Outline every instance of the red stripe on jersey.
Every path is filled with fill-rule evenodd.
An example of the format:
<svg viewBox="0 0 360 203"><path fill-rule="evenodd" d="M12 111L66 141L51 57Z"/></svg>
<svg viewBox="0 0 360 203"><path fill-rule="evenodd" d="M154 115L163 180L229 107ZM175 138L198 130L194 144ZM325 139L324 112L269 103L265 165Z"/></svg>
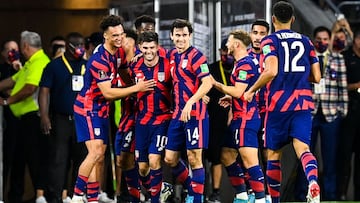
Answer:
<svg viewBox="0 0 360 203"><path fill-rule="evenodd" d="M307 96L311 97L312 96L312 92L311 90L303 89L301 90L294 90L293 94L290 96L284 105L281 109L280 112L284 112L288 110L290 105L297 99L301 96ZM298 110L309 110L306 108L304 109L304 107L309 107L307 106L310 104L306 103L306 106L302 105L304 106L297 105L294 109L295 111Z"/></svg>
<svg viewBox="0 0 360 203"><path fill-rule="evenodd" d="M276 105L276 103L282 95L284 92L283 90L279 90L281 91L277 91L272 97L272 98L270 102L271 102L268 108L269 111L273 111Z"/></svg>
<svg viewBox="0 0 360 203"><path fill-rule="evenodd" d="M87 124L88 122L88 127L90 138L90 140L94 140L95 136L94 135L93 123L92 125L91 117L90 116L86 116Z"/></svg>
<svg viewBox="0 0 360 203"><path fill-rule="evenodd" d="M240 138L239 142L240 146L244 146L245 138L245 134L246 120L244 119L242 119L239 131L239 137L240 135L239 139Z"/></svg>

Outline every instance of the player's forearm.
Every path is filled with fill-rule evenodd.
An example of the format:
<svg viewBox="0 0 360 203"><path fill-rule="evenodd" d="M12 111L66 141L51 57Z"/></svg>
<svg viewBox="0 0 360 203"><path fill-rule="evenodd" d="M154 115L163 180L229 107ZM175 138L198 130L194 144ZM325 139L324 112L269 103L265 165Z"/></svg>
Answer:
<svg viewBox="0 0 360 203"><path fill-rule="evenodd" d="M139 91L137 86L136 85L132 85L132 86L124 88L109 88L108 91L104 91L103 94L104 97L108 100L113 100L123 98Z"/></svg>
<svg viewBox="0 0 360 203"><path fill-rule="evenodd" d="M208 79L204 79L195 94L190 98L188 102L190 102L194 103L198 101L205 95L209 92L212 87L212 82L211 84L210 76Z"/></svg>
<svg viewBox="0 0 360 203"><path fill-rule="evenodd" d="M244 91L240 90L234 86L227 86L221 83L217 82L216 82L214 86L216 89L222 92L227 95L229 95L236 98L239 98L243 95Z"/></svg>
<svg viewBox="0 0 360 203"><path fill-rule="evenodd" d="M256 82L255 82L253 86L249 88L250 93L251 92L255 92L272 80L275 76L269 72L264 71L260 76Z"/></svg>

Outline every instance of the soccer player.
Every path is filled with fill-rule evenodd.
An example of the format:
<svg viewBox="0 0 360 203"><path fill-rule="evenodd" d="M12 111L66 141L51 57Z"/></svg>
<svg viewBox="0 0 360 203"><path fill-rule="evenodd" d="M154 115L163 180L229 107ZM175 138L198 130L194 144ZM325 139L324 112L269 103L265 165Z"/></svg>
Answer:
<svg viewBox="0 0 360 203"><path fill-rule="evenodd" d="M278 203L280 199L281 167L280 165L281 151L282 147L291 139L297 156L301 161L305 173L309 182L308 197L308 202L320 202L320 190L317 180L318 176L317 161L309 149L311 129L311 112L314 107L310 81L318 83L320 79L320 72L319 65L314 48L309 38L300 34L290 30L292 24L295 18L293 17L294 9L289 2L280 1L273 5L273 14L272 19L275 29L275 33L265 37L261 43L261 48L264 55L265 64L265 68L257 81L245 92L244 97L246 100L251 101L256 91L267 84L268 97L267 98L267 109L265 133L265 145L268 151L267 172L266 170L269 190L273 203Z"/></svg>
<svg viewBox="0 0 360 203"><path fill-rule="evenodd" d="M131 69L135 78L135 81L146 79L153 79L157 82L154 91L142 92L137 93L138 105L138 110L136 119L135 134L135 138L136 142L135 147L135 151L136 159L139 165L139 170L140 178L150 175L150 179L149 190L151 194L151 203L158 203L159 201L162 182L162 175L161 156L164 151L165 146L167 142L167 131L169 122L171 118L171 96L172 82L170 72L170 65L168 59L158 55L158 51L159 47L158 42L158 36L156 32L145 31L139 35L138 43L143 55L136 63L133 63Z"/></svg>
<svg viewBox="0 0 360 203"><path fill-rule="evenodd" d="M259 61L260 68L259 72L261 73L264 69L263 62L263 55L260 48L260 44L262 39L269 34L269 23L262 19L257 19L252 25L250 34L251 40L251 47L248 51L249 55L251 55ZM259 147L260 151L260 159L263 171L264 173L266 170L266 150L264 147L264 124L266 108L266 100L265 102L266 97L265 95L266 91L266 87L262 87L256 95L256 98L258 105L261 122L260 128L258 134ZM268 202L271 198L267 190L267 186L265 188L266 198ZM249 196L249 201L254 198L252 191ZM266 183L266 178L265 181Z"/></svg>
<svg viewBox="0 0 360 203"><path fill-rule="evenodd" d="M205 179L205 173L202 161L202 150L208 146L208 116L206 108L202 98L212 87L212 83L207 63L206 57L197 49L190 44L193 28L187 20L177 19L172 23L171 30L171 38L175 46L169 53L170 64L173 81L173 92L175 101L174 108L174 112L168 128L168 142L165 149L165 162L172 167L173 174L179 181L183 183L188 190L188 194L186 202L203 202L204 183ZM190 166L192 170L192 176L190 179L188 169L184 163L180 158L180 153L184 148L187 149L187 155Z"/></svg>
<svg viewBox="0 0 360 203"><path fill-rule="evenodd" d="M118 131L116 132L115 143L116 165L117 186L116 187L116 198L117 202L128 201L139 201L140 195L137 182L131 180L138 180L138 172L135 166L135 132L134 134L135 126L135 114L137 110L135 103L137 98L133 95L130 95L121 99L121 102L115 102L115 108L119 108L119 111L115 111L116 116L122 116L119 120ZM122 49L124 50L126 57L126 61L129 63L134 56L137 38L138 37L135 31L131 29L125 29L124 31L126 35L122 43ZM121 86L125 87L132 84L133 82L130 77L130 70L128 68L121 71L120 73L121 79ZM125 180L126 184L122 184L122 180ZM121 187L125 186L125 188Z"/></svg>
<svg viewBox="0 0 360 203"><path fill-rule="evenodd" d="M252 42L249 34L242 30L235 30L230 33L227 42L228 53L233 54L235 61L234 68L230 77L231 87L216 81L214 83L214 87L227 95L219 100L220 105L228 106L231 102L232 108L232 118L222 151L221 159L227 171L230 181L236 192L234 203L243 203L248 202L248 197L245 183L244 174L240 165L237 161L237 152L239 152L243 163L249 174L249 182L251 187L255 194L256 202L265 202L264 183L264 176L258 160L258 141L257 136L260 126L260 118L256 100L247 101L243 99L243 93L256 81L259 76L259 63L257 59L248 54L247 47Z"/></svg>
<svg viewBox="0 0 360 203"><path fill-rule="evenodd" d="M104 18L100 25L105 41L99 48L97 52L92 55L88 62L85 74L83 80L83 87L77 96L74 106L74 114L77 137L78 142L85 142L88 152L86 157L80 166L74 190L74 195L71 202L84 202L82 195L87 194L88 202L98 202L99 184L96 173L100 163L103 158L108 140L109 126L109 100L120 98L139 91L145 91L152 90L154 85L154 80L150 80L146 81L142 80L135 85L125 88L115 88L119 82L116 77L117 69L126 63L125 59L120 58L120 54L119 50L123 37L124 30L119 16L111 15ZM81 82L81 78L77 79Z"/></svg>

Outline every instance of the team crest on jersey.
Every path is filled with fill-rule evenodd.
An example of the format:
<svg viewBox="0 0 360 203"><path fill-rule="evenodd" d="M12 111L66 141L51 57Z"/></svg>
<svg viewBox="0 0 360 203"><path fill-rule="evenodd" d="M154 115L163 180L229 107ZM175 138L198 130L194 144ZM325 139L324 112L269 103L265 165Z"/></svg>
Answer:
<svg viewBox="0 0 360 203"><path fill-rule="evenodd" d="M119 68L121 64L121 58L117 58L117 68Z"/></svg>
<svg viewBox="0 0 360 203"><path fill-rule="evenodd" d="M163 82L165 79L165 73L163 72L158 72L158 81Z"/></svg>
<svg viewBox="0 0 360 203"><path fill-rule="evenodd" d="M182 61L182 68L185 69L187 67L188 61L189 60L185 59Z"/></svg>
<svg viewBox="0 0 360 203"><path fill-rule="evenodd" d="M241 80L246 80L247 76L247 72L246 71L240 70L239 73L238 78Z"/></svg>
<svg viewBox="0 0 360 203"><path fill-rule="evenodd" d="M144 80L145 78L144 74L141 72L137 72L136 74L135 81L137 84L139 80Z"/></svg>
<svg viewBox="0 0 360 203"><path fill-rule="evenodd" d="M96 136L100 136L100 131L101 133L100 128L94 128L94 133Z"/></svg>
<svg viewBox="0 0 360 203"><path fill-rule="evenodd" d="M271 52L271 50L270 45L265 45L262 50L264 55L266 55Z"/></svg>
<svg viewBox="0 0 360 203"><path fill-rule="evenodd" d="M104 70L99 70L98 73L99 79L106 79L107 77L107 76Z"/></svg>

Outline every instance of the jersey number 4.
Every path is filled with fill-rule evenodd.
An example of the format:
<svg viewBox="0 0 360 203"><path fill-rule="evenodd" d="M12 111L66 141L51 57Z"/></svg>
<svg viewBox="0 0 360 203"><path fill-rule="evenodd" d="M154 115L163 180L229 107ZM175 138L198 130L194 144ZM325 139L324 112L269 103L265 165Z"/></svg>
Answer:
<svg viewBox="0 0 360 203"><path fill-rule="evenodd" d="M305 72L305 66L299 66L298 64L298 60L303 56L305 49L303 43L299 41L295 41L290 44L288 42L284 41L280 43L284 49L284 72ZM293 50L299 49L298 50L294 57L290 58L290 49ZM290 69L291 66L291 71Z"/></svg>

